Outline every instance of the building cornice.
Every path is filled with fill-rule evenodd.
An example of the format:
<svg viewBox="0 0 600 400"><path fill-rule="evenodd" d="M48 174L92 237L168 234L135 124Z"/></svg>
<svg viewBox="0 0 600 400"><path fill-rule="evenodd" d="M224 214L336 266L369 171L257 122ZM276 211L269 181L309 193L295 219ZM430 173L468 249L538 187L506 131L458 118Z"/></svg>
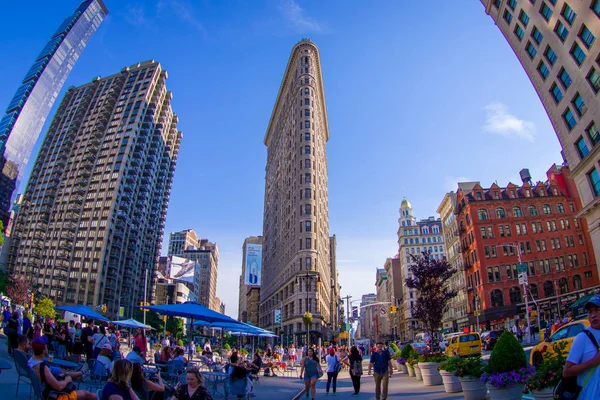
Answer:
<svg viewBox="0 0 600 400"><path fill-rule="evenodd" d="M284 93L290 80L293 79L295 69L293 65L293 61L303 46L307 46L312 47L315 52L316 61L315 69L316 71L322 105L322 109L326 139L327 142L329 139L329 133L328 122L325 98L321 67L319 50L315 43L306 39L304 39L297 43L292 50L286 69L276 100L264 140L264 144L268 147L269 139L275 127L275 122L282 110L281 104L284 99Z"/></svg>

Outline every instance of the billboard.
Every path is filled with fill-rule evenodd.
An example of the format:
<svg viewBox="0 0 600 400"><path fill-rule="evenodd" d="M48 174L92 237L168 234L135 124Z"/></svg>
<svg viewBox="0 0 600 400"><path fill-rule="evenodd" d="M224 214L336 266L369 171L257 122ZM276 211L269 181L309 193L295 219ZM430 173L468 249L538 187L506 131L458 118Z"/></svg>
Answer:
<svg viewBox="0 0 600 400"><path fill-rule="evenodd" d="M258 244L247 244L246 247L245 274L244 281L245 285L260 286L261 282L262 262L262 245Z"/></svg>

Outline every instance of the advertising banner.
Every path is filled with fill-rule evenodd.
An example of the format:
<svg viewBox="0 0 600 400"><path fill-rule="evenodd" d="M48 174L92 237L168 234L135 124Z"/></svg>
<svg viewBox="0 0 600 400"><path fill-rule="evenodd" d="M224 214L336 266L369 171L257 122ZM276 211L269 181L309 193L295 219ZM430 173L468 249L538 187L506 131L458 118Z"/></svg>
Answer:
<svg viewBox="0 0 600 400"><path fill-rule="evenodd" d="M262 245L256 244L246 244L245 276L244 281L245 285L259 286L261 285L262 255Z"/></svg>

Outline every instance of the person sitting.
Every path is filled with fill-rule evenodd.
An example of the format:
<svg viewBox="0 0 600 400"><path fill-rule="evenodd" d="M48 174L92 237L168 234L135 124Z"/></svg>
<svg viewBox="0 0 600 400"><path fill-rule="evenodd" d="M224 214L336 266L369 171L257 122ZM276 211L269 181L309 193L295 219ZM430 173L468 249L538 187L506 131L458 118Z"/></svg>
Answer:
<svg viewBox="0 0 600 400"><path fill-rule="evenodd" d="M112 374L108 381L102 390L101 399L98 400L140 400L140 399L130 385L130 381L132 377L133 365L128 359L116 360L114 364Z"/></svg>
<svg viewBox="0 0 600 400"><path fill-rule="evenodd" d="M214 400L204 385L203 379L198 368L191 367L186 370L186 384L178 383L171 400Z"/></svg>
<svg viewBox="0 0 600 400"><path fill-rule="evenodd" d="M110 343L106 343L103 347L99 354L96 361L103 364L106 371L107 371L107 375L111 375L113 366L112 365L111 355L112 353L112 347Z"/></svg>
<svg viewBox="0 0 600 400"><path fill-rule="evenodd" d="M83 371L65 371L58 367L47 365L53 375L59 379L63 379L63 377L68 376L73 380L81 379L82 375L83 375ZM39 360L34 357L28 359L27 364L31 369L40 362ZM45 345L45 344L42 338L34 339L31 348L35 345ZM28 353L25 354L29 357Z"/></svg>
<svg viewBox="0 0 600 400"><path fill-rule="evenodd" d="M243 398L244 395L249 395L253 397L256 395L253 392L253 383L250 377L250 372L247 368L245 363L240 360L237 352L233 352L230 358L230 363L228 364L227 371L231 378L231 383L230 381L231 388L230 392L234 393L239 398ZM237 386L239 381L243 382L245 386L245 390L244 393L240 393Z"/></svg>
<svg viewBox="0 0 600 400"><path fill-rule="evenodd" d="M168 346L164 346L161 351L159 356L159 360L161 364L162 363L166 364L171 358L170 347Z"/></svg>
<svg viewBox="0 0 600 400"><path fill-rule="evenodd" d="M18 350L25 354L26 358L28 359L31 348L31 346L29 338L25 335L19 335L17 341L17 346L16 350Z"/></svg>
<svg viewBox="0 0 600 400"><path fill-rule="evenodd" d="M143 357L141 351L141 350L138 346L134 346L132 350L126 357L126 359L133 363L138 363L142 364L142 365L146 363L146 361Z"/></svg>
<svg viewBox="0 0 600 400"><path fill-rule="evenodd" d="M173 361L183 362L184 366L187 366L188 362L188 361L184 356L184 351L183 349L178 347L174 351L174 356Z"/></svg>
<svg viewBox="0 0 600 400"><path fill-rule="evenodd" d="M33 356L28 363L42 384L42 396L45 400L52 391L58 391L71 390L67 394L69 400L84 399L96 400L97 398L95 394L84 390L76 390L75 386L72 384L73 378L69 375L64 376L64 379L58 381L44 360L48 355L47 345L40 339L32 344Z"/></svg>
<svg viewBox="0 0 600 400"><path fill-rule="evenodd" d="M131 386L141 400L149 398L150 392L156 392L162 400L165 398L164 392L166 387L163 382L160 373L158 369L155 375L157 378L157 383L151 381L145 378L144 372L140 363L133 363L133 370L131 378ZM158 399L156 395L152 398Z"/></svg>

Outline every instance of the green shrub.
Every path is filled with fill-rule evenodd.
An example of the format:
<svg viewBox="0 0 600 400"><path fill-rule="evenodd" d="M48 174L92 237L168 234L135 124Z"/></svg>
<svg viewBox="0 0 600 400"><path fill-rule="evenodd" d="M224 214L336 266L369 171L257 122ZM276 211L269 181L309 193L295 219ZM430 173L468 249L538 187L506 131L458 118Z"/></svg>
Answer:
<svg viewBox="0 0 600 400"><path fill-rule="evenodd" d="M461 378L470 377L479 379L483 373L483 365L482 360L480 355L476 356L472 356L464 358L455 357L458 365L455 371L454 375Z"/></svg>
<svg viewBox="0 0 600 400"><path fill-rule="evenodd" d="M451 372L455 372L459 367L462 360L460 357L456 356L452 357L448 357L438 366L438 370L442 371Z"/></svg>
<svg viewBox="0 0 600 400"><path fill-rule="evenodd" d="M429 353L423 354L419 356L419 362L424 363L438 363L442 362L446 359L446 355L444 353L438 352L434 352L436 353Z"/></svg>
<svg viewBox="0 0 600 400"><path fill-rule="evenodd" d="M513 371L516 371L527 366L527 361L525 353L522 346L511 332L507 331L504 331L495 345L492 351L486 370L491 373L501 373Z"/></svg>
<svg viewBox="0 0 600 400"><path fill-rule="evenodd" d="M229 344L227 343L225 343L223 347L225 350L231 350L231 348Z"/></svg>
<svg viewBox="0 0 600 400"><path fill-rule="evenodd" d="M202 353L203 350L201 346L199 345L197 345L196 348L196 352L198 353Z"/></svg>
<svg viewBox="0 0 600 400"><path fill-rule="evenodd" d="M413 366L419 363L420 354L417 351L413 350L412 350L408 357L407 362L409 365Z"/></svg>
<svg viewBox="0 0 600 400"><path fill-rule="evenodd" d="M391 343L389 347L390 347L392 351L389 353L394 354L400 351L399 350L399 349L395 343Z"/></svg>
<svg viewBox="0 0 600 400"><path fill-rule="evenodd" d="M400 356L404 358L408 359L413 351L414 351L413 347L409 344L406 344L402 349L400 353Z"/></svg>
<svg viewBox="0 0 600 400"><path fill-rule="evenodd" d="M184 344L182 340L180 339L178 340L177 341L177 346L184 346Z"/></svg>
<svg viewBox="0 0 600 400"><path fill-rule="evenodd" d="M242 355L247 356L249 354L248 350L247 350L244 348L243 347L240 351Z"/></svg>

